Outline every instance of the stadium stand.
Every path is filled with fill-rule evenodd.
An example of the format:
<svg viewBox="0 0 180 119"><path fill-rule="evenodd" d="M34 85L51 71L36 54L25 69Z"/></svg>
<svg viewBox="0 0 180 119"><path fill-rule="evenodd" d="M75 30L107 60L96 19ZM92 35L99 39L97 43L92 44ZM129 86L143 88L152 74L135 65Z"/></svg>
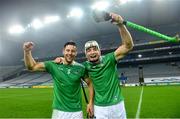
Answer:
<svg viewBox="0 0 180 119"><path fill-rule="evenodd" d="M22 74L9 80L1 82L0 85L0 87L30 87L39 85L42 86L52 86L53 84L53 82L50 75L48 73L44 72L35 72L37 73L27 71ZM180 77L180 62L171 62L167 63L162 63L148 64L144 64L143 67L143 76L146 80L146 78L150 78L173 77ZM127 84L135 84L139 83L138 66L129 66L131 65L124 67L120 67L118 68L119 78L121 73L124 73L127 78ZM8 71L10 71L9 69Z"/></svg>
<svg viewBox="0 0 180 119"><path fill-rule="evenodd" d="M157 63L155 64L144 64L143 67L143 74L144 78L150 78L167 77L179 77L180 75L180 70L179 65L172 65L172 63ZM127 82L128 83L137 83L139 82L138 67L139 66L131 66L127 67L123 67L118 69L119 75L119 77L121 73L125 73L125 77L126 75L128 79ZM175 64L179 64L179 62L175 62Z"/></svg>
<svg viewBox="0 0 180 119"><path fill-rule="evenodd" d="M40 72L34 73L30 72L26 72L26 73L14 78L10 80L6 81L0 83L0 87L8 87L13 86L20 87L29 86L29 87L42 84L47 82L51 80L51 79L50 75L45 72Z"/></svg>
<svg viewBox="0 0 180 119"><path fill-rule="evenodd" d="M21 72L24 67L23 65L18 65L16 66L0 66L0 82L3 81L8 78L20 72Z"/></svg>

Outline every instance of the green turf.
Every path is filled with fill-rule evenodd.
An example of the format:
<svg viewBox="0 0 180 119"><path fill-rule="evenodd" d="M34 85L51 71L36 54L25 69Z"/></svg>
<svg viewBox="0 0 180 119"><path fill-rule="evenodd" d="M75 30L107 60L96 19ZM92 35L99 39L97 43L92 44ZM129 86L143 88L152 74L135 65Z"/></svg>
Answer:
<svg viewBox="0 0 180 119"><path fill-rule="evenodd" d="M142 102L141 113L140 117L147 118L147 117L158 118L180 118L180 86L171 86L163 87L165 86L160 86L158 87L145 87L144 89L143 98Z"/></svg>
<svg viewBox="0 0 180 119"><path fill-rule="evenodd" d="M52 89L0 89L0 118L50 118L51 116L52 108L51 110L52 100ZM180 118L180 86L153 86L149 87L144 87L144 91L142 99L142 103L141 107L140 116L142 118ZM141 89L141 87L126 87L122 89L125 100L125 105L127 113L128 118L134 118L136 114L140 95ZM84 100L84 96L83 99L83 111L85 112L86 104ZM83 115L86 116L86 113Z"/></svg>
<svg viewBox="0 0 180 119"><path fill-rule="evenodd" d="M126 111L127 115L127 117L133 118L135 117L138 105L139 97L141 89L141 87L124 87L122 90L124 98Z"/></svg>
<svg viewBox="0 0 180 119"><path fill-rule="evenodd" d="M52 96L52 89L0 89L0 117L15 118L25 118L29 117L33 118L50 117L51 110Z"/></svg>

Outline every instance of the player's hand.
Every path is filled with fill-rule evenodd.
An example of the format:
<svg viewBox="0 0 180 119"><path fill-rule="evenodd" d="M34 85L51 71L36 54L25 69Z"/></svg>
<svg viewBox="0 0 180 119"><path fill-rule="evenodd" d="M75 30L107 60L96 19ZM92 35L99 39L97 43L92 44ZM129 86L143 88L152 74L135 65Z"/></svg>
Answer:
<svg viewBox="0 0 180 119"><path fill-rule="evenodd" d="M87 110L86 110L89 115L89 117L93 117L94 115L94 109L93 104L89 103L87 106Z"/></svg>
<svg viewBox="0 0 180 119"><path fill-rule="evenodd" d="M114 24L118 25L123 24L124 19L119 15L114 13L110 13L111 18L112 16L112 21L110 21Z"/></svg>
<svg viewBox="0 0 180 119"><path fill-rule="evenodd" d="M53 61L58 64L62 64L64 59L63 57L58 57Z"/></svg>
<svg viewBox="0 0 180 119"><path fill-rule="evenodd" d="M23 45L24 52L25 50L27 52L32 50L34 46L34 43L32 42L25 42Z"/></svg>

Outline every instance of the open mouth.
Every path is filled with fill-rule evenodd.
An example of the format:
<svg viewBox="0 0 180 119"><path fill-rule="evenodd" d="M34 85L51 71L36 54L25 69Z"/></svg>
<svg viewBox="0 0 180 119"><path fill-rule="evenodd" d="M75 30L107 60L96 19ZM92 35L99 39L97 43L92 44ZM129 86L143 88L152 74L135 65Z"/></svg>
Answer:
<svg viewBox="0 0 180 119"><path fill-rule="evenodd" d="M95 54L93 55L91 55L90 58L96 58L98 56Z"/></svg>

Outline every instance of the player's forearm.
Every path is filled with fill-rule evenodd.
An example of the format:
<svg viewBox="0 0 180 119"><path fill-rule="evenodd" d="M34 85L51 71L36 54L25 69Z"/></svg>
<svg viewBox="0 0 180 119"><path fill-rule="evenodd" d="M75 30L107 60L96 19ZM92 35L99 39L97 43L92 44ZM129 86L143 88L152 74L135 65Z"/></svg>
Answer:
<svg viewBox="0 0 180 119"><path fill-rule="evenodd" d="M24 61L25 65L28 70L33 70L34 65L35 67L36 62L33 58L31 52L32 51L24 51Z"/></svg>
<svg viewBox="0 0 180 119"><path fill-rule="evenodd" d="M93 104L94 102L94 91L92 83L90 83L88 84L89 92L89 104Z"/></svg>
<svg viewBox="0 0 180 119"><path fill-rule="evenodd" d="M134 45L133 40L130 33L129 32L126 27L127 26L125 26L121 24L120 26L119 24L119 30L122 41L122 45L125 45L127 49L131 50L132 49Z"/></svg>

